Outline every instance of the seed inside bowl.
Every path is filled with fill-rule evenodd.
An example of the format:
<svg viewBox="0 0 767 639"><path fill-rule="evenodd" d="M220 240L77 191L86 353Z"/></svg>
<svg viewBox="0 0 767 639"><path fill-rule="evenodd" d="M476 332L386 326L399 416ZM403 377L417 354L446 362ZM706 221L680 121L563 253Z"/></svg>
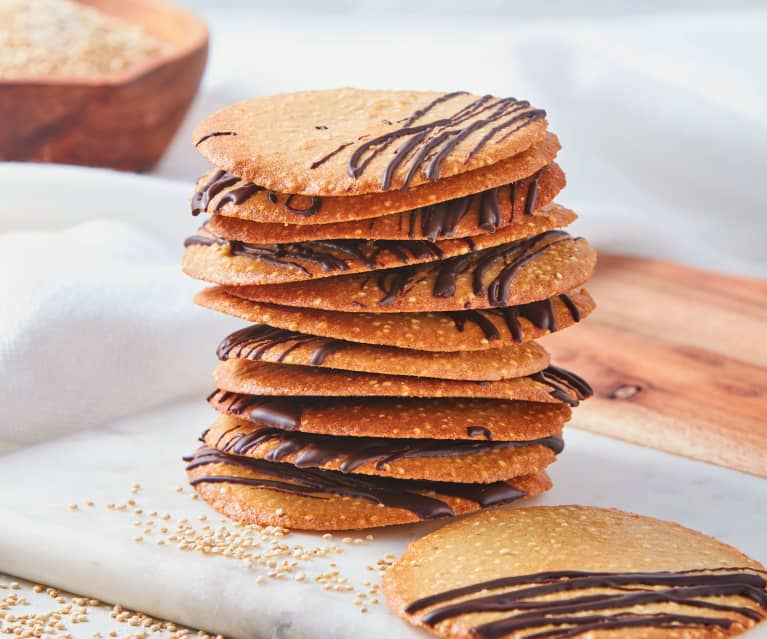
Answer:
<svg viewBox="0 0 767 639"><path fill-rule="evenodd" d="M36 77L82 77L120 74L167 53L170 45L138 26L72 0L3 0L0 4L0 79L14 79Z"/></svg>

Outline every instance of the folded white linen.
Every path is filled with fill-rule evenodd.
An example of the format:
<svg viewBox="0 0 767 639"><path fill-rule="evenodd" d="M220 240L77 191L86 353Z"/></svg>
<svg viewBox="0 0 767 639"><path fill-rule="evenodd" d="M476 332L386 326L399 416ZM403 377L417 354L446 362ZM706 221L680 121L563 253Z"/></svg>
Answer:
<svg viewBox="0 0 767 639"><path fill-rule="evenodd" d="M181 273L180 264L182 239L196 228L186 203L191 185L105 171L61 167L0 164L0 177L9 214L0 220L0 440L30 443L98 424L194 393L202 396L211 385L210 376L217 339L239 324L234 320L194 306L190 298L200 286Z"/></svg>

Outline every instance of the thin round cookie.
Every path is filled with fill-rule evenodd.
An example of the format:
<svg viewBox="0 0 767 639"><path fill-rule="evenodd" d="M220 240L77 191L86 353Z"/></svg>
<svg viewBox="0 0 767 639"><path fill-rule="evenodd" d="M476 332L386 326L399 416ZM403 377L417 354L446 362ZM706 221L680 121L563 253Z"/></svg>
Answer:
<svg viewBox="0 0 767 639"><path fill-rule="evenodd" d="M524 305L496 309L425 313L350 313L301 308L249 301L236 296L237 289L231 289L232 294L220 287L204 289L196 295L195 302L204 307L252 322L262 323L289 330L301 330L314 335L365 343L438 352L467 351L500 348L510 344L525 342L568 327L588 316L595 308L594 301L585 289L570 291L548 299Z"/></svg>
<svg viewBox="0 0 767 639"><path fill-rule="evenodd" d="M457 215L455 209L459 207L470 220L476 210L476 222L486 225L501 224L496 218L510 214L513 205L515 213L534 210L545 201L551 201L566 184L565 174L553 160L559 148L557 137L549 133L542 143L519 155L486 168L456 176L404 192L399 191L344 197L325 197L278 193L261 187L220 170L213 170L198 179L191 201L191 211L194 216L204 212L261 223L291 224L297 226L323 226L348 223L357 223L382 216L390 217L401 212L409 212L450 202L451 215ZM498 212L492 207L497 200Z"/></svg>
<svg viewBox="0 0 767 639"><path fill-rule="evenodd" d="M225 454L204 446L185 459L189 481L201 498L222 514L242 523L277 526L305 530L350 530L410 523L469 513L485 507L508 503L544 492L551 487L551 480L545 472L488 484L440 482L383 478L312 469L299 469L289 464L270 462Z"/></svg>
<svg viewBox="0 0 767 639"><path fill-rule="evenodd" d="M289 365L312 366L344 370L385 374L474 381L509 379L534 374L549 365L549 357L545 350L534 341L492 350L492 358L482 351L464 351L441 353L363 344L305 334L272 327L262 324L256 324L239 330L225 338L218 346L217 355L220 360L238 359L269 362Z"/></svg>
<svg viewBox="0 0 767 639"><path fill-rule="evenodd" d="M435 439L349 437L330 435L320 435L261 426L222 415L201 437L203 444L229 454L273 462L288 463L298 468L316 468L375 476L434 481L489 483L540 472L556 460L556 456L565 447L560 433L529 441L475 441Z"/></svg>
<svg viewBox="0 0 767 639"><path fill-rule="evenodd" d="M259 425L316 434L362 437L449 439L514 441L540 439L561 431L571 415L571 408L565 404L483 399L342 397L308 397L304 396L276 397L243 394L216 389L207 399L215 410Z"/></svg>
<svg viewBox="0 0 767 639"><path fill-rule="evenodd" d="M384 577L383 590L391 609L412 623L446 639L498 639L502 637L596 637L701 639L737 635L767 617L767 575L763 566L727 544L677 524L614 510L580 506L560 506L496 510L452 523L412 543Z"/></svg>
<svg viewBox="0 0 767 639"><path fill-rule="evenodd" d="M543 140L546 130L545 112L522 100L473 95L460 91L445 93L417 91L378 91L344 88L283 94L243 101L223 108L204 119L194 130L193 139L197 150L215 166L263 187L285 193L340 196L407 189L499 162L522 152Z"/></svg>
<svg viewBox="0 0 767 639"><path fill-rule="evenodd" d="M284 396L313 396L328 397L337 396L340 388L350 396L365 397L435 397L509 399L537 402L563 402L574 407L593 393L588 383L573 373L552 365L531 376L495 381L465 381L377 374L276 364L257 361L229 360L219 364L213 374L214 383L222 390L251 395Z"/></svg>
<svg viewBox="0 0 767 639"><path fill-rule="evenodd" d="M433 242L422 240L378 240L342 239L295 242L284 244L255 244L215 235L205 226L185 241L183 270L189 276L216 284L241 286L296 282L347 274L366 272L432 262L481 251L543 233L564 225L576 218L575 214L558 205L550 205L550 215L537 215L528 219L528 224L511 225L497 231L469 238L459 238Z"/></svg>
<svg viewBox="0 0 767 639"><path fill-rule="evenodd" d="M498 187L488 196L483 193L420 207L412 210L354 221L323 224L263 223L243 218L233 211L231 215L213 214L206 223L210 231L222 237L254 243L283 243L342 238L353 239L423 240L434 241L455 237L471 237L514 225L533 225L532 216L553 214L548 206L564 185L564 175L557 165L549 165L538 174L523 181L504 187ZM558 215L569 214L558 226L564 226L575 220L575 214L567 209L558 208L553 211ZM559 180L554 187L554 166ZM538 188L533 189L538 179Z"/></svg>
<svg viewBox="0 0 767 639"><path fill-rule="evenodd" d="M452 311L511 306L546 299L580 286L592 275L596 262L596 252L585 239L572 237L563 231L548 231L534 237L441 261L384 270L369 274L363 273L325 278L320 280L256 286L223 287L226 291L252 301L337 311L386 313Z"/></svg>

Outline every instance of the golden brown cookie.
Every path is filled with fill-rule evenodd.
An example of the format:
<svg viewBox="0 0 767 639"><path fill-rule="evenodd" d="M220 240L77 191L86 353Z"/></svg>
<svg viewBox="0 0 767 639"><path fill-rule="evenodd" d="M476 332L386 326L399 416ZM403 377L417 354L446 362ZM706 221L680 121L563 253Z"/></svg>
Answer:
<svg viewBox="0 0 767 639"><path fill-rule="evenodd" d="M283 194L265 190L221 170L213 170L200 178L191 202L192 214L197 215L203 212L259 223L287 224L300 228L304 226L375 225L391 229L393 220L399 224L414 225L443 227L440 235L461 237L460 230L472 231L465 235L491 230L530 214L553 199L566 183L564 172L552 159L559 148L557 137L549 133L543 142L524 153L486 168L460 175L404 192L400 191L346 197L324 197ZM380 223L371 220L382 216L390 219ZM429 235L425 239L438 239Z"/></svg>
<svg viewBox="0 0 767 639"><path fill-rule="evenodd" d="M186 239L183 269L187 275L213 283L227 285L258 285L300 281L433 262L484 250L519 240L551 230L575 218L575 214L557 205L551 205L552 215L531 216L526 224L512 225L494 232L468 238L459 238L434 242L422 240L374 240L340 239L281 244L255 244L218 237L204 227L195 235Z"/></svg>
<svg viewBox="0 0 767 639"><path fill-rule="evenodd" d="M526 376L544 369L550 362L545 350L534 341L492 350L491 356L482 351L464 351L441 353L363 344L315 336L257 324L237 331L223 340L216 351L220 360L240 359L384 374L463 380L495 380Z"/></svg>
<svg viewBox="0 0 767 639"><path fill-rule="evenodd" d="M767 616L767 576L762 565L735 549L715 539L673 523L609 509L579 506L561 506L495 510L452 523L414 542L385 575L382 588L391 607L408 621L446 639L484 639L534 637L709 638L731 636L743 632Z"/></svg>
<svg viewBox="0 0 767 639"><path fill-rule="evenodd" d="M275 462L288 463L300 468L316 468L376 476L437 481L484 483L507 480L517 476L533 474L543 470L554 461L565 445L559 432L546 437L528 441L451 440L441 439L348 437L313 434L261 426L243 420L222 416L203 434L201 441L207 446L230 454Z"/></svg>
<svg viewBox="0 0 767 639"><path fill-rule="evenodd" d="M565 329L589 315L595 307L594 301L584 288L526 305L497 309L426 313L397 313L385 314L336 312L255 302L240 298L219 287L205 289L196 295L195 301L202 306L249 321L326 337L365 343L439 352L466 351L503 347L509 344L536 339L554 331Z"/></svg>
<svg viewBox="0 0 767 639"><path fill-rule="evenodd" d="M227 360L214 369L213 379L219 389L243 394L275 396L314 396L329 397L341 395L364 397L435 397L509 399L539 402L565 402L573 407L593 393L586 382L573 373L552 365L538 373L525 377L496 381L464 381L376 374L238 360Z"/></svg>
<svg viewBox="0 0 767 639"><path fill-rule="evenodd" d="M472 95L466 92L378 91L344 88L339 89L282 94L240 102L226 107L207 117L194 129L193 138L197 150L215 166L256 184L279 192L314 195L352 195L409 188L496 163L520 153L543 140L546 130L545 112L522 100Z"/></svg>
<svg viewBox="0 0 767 639"><path fill-rule="evenodd" d="M576 219L575 213L563 207L549 206L556 194L544 188L545 184L542 177L533 210L528 211L525 200L530 202L524 190L520 188L512 201L510 191L508 200L498 195L498 215L481 216L480 199L472 201L467 209L452 204L455 200L423 207L409 211L356 221L323 224L265 223L216 214L208 219L207 226L211 232L223 237L254 243L281 243L343 238L354 239L425 240L434 241L456 237L470 237L515 225L531 228L536 224L534 218L539 215L547 216L558 215L560 222L551 226L566 226ZM526 237L535 232L525 232Z"/></svg>
<svg viewBox="0 0 767 639"><path fill-rule="evenodd" d="M369 274L340 275L319 280L258 286L224 287L226 291L253 301L309 308L350 312L364 311L382 313L451 311L511 306L546 299L581 285L592 275L596 262L596 253L585 239L572 237L563 231L549 231L532 238L437 262L390 269Z"/></svg>
<svg viewBox="0 0 767 639"><path fill-rule="evenodd" d="M539 439L561 431L564 424L570 419L571 409L565 404L479 399L423 398L325 397L274 397L240 394L217 389L208 398L209 404L219 412L250 421L258 425L317 434L362 437L451 439L510 441Z"/></svg>
<svg viewBox="0 0 767 639"><path fill-rule="evenodd" d="M278 526L306 530L335 530L358 529L409 523L468 513L486 507L510 502L547 491L552 485L546 472L488 484L436 482L364 476L317 469L299 469L289 464L271 462L226 454L209 448L202 448L186 458L188 479L200 496L222 514L243 523Z"/></svg>

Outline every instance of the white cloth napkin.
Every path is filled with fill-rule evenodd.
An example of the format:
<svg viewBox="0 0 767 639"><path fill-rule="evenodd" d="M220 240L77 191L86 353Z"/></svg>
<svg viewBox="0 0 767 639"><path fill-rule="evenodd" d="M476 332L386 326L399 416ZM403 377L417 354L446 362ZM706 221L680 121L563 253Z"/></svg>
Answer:
<svg viewBox="0 0 767 639"><path fill-rule="evenodd" d="M180 272L183 238L197 227L186 205L191 185L97 170L8 164L0 166L6 212L0 221L0 439L28 443L89 427L197 392L201 398L212 385L210 376L217 340L242 323L195 306L191 298L199 286Z"/></svg>

